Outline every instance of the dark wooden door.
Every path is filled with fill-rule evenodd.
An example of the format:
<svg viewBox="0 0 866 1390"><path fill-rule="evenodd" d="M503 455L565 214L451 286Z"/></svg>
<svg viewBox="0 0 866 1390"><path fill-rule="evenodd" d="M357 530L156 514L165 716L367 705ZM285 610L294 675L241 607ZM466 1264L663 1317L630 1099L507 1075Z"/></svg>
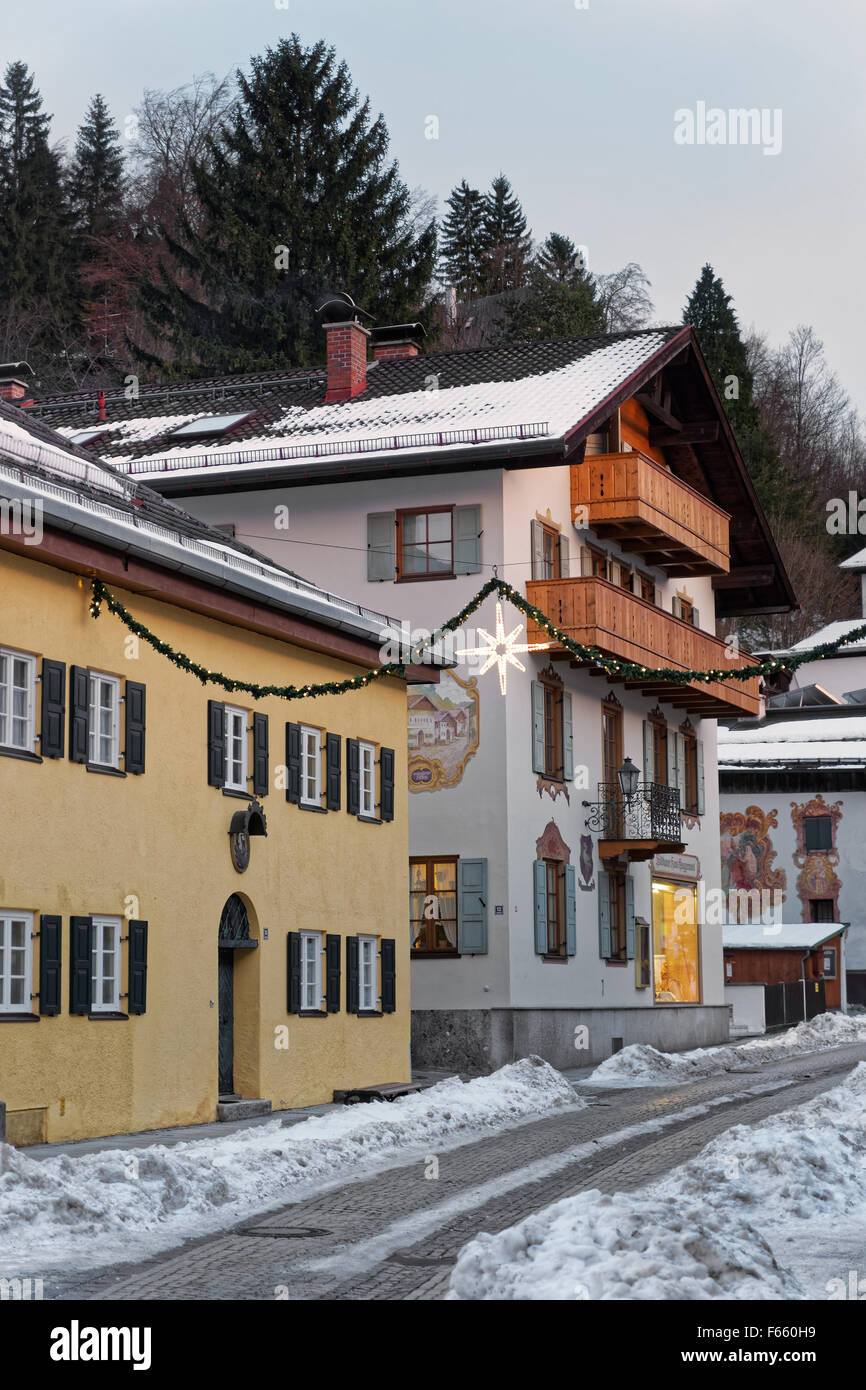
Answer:
<svg viewBox="0 0 866 1390"><path fill-rule="evenodd" d="M219 1029L218 1049L219 1079L218 1087L220 1095L233 1094L234 991L234 950L219 949L218 995Z"/></svg>

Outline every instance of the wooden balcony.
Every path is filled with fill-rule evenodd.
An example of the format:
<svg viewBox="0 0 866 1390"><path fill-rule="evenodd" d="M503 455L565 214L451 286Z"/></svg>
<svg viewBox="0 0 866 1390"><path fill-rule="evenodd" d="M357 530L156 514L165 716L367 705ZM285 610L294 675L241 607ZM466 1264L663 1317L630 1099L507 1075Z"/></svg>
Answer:
<svg viewBox="0 0 866 1390"><path fill-rule="evenodd" d="M599 537L613 539L625 550L641 557L646 564L660 568L669 576L722 574L730 571L729 515L662 465L636 451L622 453L587 455L583 463L571 466L572 516L577 517L579 507L587 508L588 524Z"/></svg>
<svg viewBox="0 0 866 1390"><path fill-rule="evenodd" d="M752 664L745 656L732 661L723 642L624 589L598 577L527 582L527 599L573 640L600 649L604 654L652 668L667 667L694 670L735 668ZM627 688L634 688L661 701L705 717L756 716L759 712L758 678L745 681L724 681L678 685L641 680L627 683ZM543 642L547 635L535 623L527 622L527 642ZM553 659L566 659L567 652L552 649Z"/></svg>

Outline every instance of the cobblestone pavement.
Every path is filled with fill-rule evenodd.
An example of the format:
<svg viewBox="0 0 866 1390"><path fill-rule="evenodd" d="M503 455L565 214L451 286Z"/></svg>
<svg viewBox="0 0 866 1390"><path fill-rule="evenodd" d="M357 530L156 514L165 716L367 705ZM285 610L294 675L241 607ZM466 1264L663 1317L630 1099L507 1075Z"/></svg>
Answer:
<svg viewBox="0 0 866 1390"><path fill-rule="evenodd" d="M608 1191L635 1189L695 1155L711 1139L734 1124L751 1124L833 1087L866 1055L866 1045L860 1044L697 1080L684 1086L607 1091L575 1087L590 1103L586 1109L556 1113L439 1153L437 1178L427 1177L432 1165L420 1158L259 1217L247 1217L237 1227L140 1263L46 1280L45 1298L112 1300L437 1299L443 1296L459 1248L480 1231L495 1232L562 1198L593 1187ZM655 1128L632 1132L652 1120Z"/></svg>

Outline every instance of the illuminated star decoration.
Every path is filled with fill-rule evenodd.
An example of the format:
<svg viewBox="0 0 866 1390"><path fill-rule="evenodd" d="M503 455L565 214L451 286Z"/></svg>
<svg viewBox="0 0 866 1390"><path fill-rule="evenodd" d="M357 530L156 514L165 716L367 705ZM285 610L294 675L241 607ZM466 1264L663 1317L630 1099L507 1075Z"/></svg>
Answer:
<svg viewBox="0 0 866 1390"><path fill-rule="evenodd" d="M507 636L504 630L502 603L496 602L496 628L494 636L479 626L478 632L485 645L467 649L454 654L461 657L477 655L487 658L479 669L479 676L483 675L495 665L498 666L501 694L505 696L507 683L506 670L508 663L523 673L526 668L517 658L516 654L547 650L554 644L548 643L530 644L517 642L517 638L522 630L523 624L518 624Z"/></svg>

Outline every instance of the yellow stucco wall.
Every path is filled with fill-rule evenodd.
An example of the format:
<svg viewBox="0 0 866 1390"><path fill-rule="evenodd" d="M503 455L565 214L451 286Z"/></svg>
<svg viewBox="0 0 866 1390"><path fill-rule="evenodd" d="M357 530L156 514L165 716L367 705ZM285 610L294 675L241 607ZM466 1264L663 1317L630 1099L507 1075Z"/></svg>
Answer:
<svg viewBox="0 0 866 1390"><path fill-rule="evenodd" d="M0 1022L0 1100L13 1112L45 1107L48 1141L212 1120L217 1104L218 924L225 900L236 891L245 898L258 949L235 952L235 1090L272 1101L274 1109L329 1101L335 1088L409 1078L409 964L406 907L408 853L405 688L394 680L361 691L300 702L237 698L201 684L141 643L131 659L129 632L106 609L97 622L88 615L89 582L61 570L0 550L0 644L63 662L68 666L82 665L147 683L147 768L144 775L121 778L92 773L65 758L36 764L0 756L0 792L4 809L0 862L0 907L63 916L62 1013L33 1022ZM362 737L395 750L395 819L388 824L364 824L344 811L314 814L289 804L274 784L274 769L285 760L285 721L305 721L343 736L343 809L345 805L345 737ZM356 667L117 588L118 598L150 629L207 666L262 683L304 683L355 675ZM69 1015L69 916L96 914L124 915L133 896L138 905L127 914L149 922L147 1013L125 1021ZM239 876L230 862L227 829L232 814L244 803L207 785L206 718L208 697L269 715L271 791L264 799L268 838L253 838L250 868ZM286 1013L287 932L304 927L343 935L341 1011L323 1018L303 1018ZM359 932L397 939L397 1012L374 1019L345 1013L346 936ZM38 989L38 945L34 942L34 989ZM282 1027L288 1028L288 1048L276 1046ZM121 990L128 988L125 944Z"/></svg>

